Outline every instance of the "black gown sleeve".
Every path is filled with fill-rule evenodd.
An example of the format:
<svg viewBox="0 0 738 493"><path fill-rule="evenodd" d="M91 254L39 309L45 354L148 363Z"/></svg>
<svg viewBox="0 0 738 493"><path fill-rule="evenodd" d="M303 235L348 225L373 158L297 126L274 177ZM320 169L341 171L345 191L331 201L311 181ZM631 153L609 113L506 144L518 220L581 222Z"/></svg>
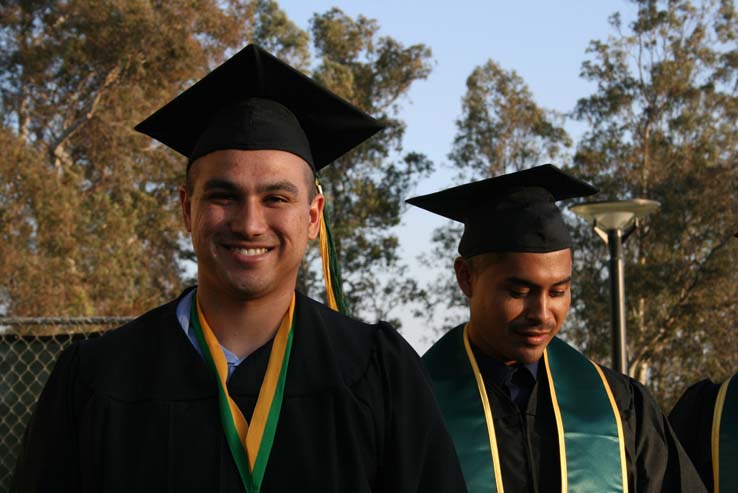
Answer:
<svg viewBox="0 0 738 493"><path fill-rule="evenodd" d="M633 393L633 400L635 424L635 441L636 467L635 492L705 492L706 490L692 463L677 438L668 421L653 397L640 383L630 379L630 383Z"/></svg>
<svg viewBox="0 0 738 493"><path fill-rule="evenodd" d="M383 402L382 415L385 423L379 429L384 431L378 439L380 444L378 472L373 491L406 493L419 492L465 492L466 488L454 446L434 397L429 379L418 355L391 326L382 323L377 334L376 350L369 371L376 374L373 392L378 402Z"/></svg>
<svg viewBox="0 0 738 493"><path fill-rule="evenodd" d="M720 385L713 383L710 379L705 379L689 387L676 404L669 415L669 420L678 438L697 470L708 491L713 491L713 481L711 439L714 408Z"/></svg>
<svg viewBox="0 0 738 493"><path fill-rule="evenodd" d="M25 433L10 489L11 493L60 492L78 492L82 490L79 457L79 448L76 415L76 406L79 396L79 388L76 384L79 363L78 346L74 345L61 354L40 396L33 414Z"/></svg>

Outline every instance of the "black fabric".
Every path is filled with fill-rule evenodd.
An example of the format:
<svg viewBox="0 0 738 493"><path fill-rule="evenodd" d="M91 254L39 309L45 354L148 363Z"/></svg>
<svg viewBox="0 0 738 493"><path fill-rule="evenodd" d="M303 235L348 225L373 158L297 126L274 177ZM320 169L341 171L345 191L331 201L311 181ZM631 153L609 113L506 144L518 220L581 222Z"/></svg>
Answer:
<svg viewBox="0 0 738 493"><path fill-rule="evenodd" d="M471 343L471 347L475 357L477 364L486 380L493 382L505 391L508 397L522 409L525 409L536 380L536 375L531 373L531 368L536 368L540 365L536 363L529 365L506 365L494 358L489 356L479 349L475 344Z"/></svg>
<svg viewBox="0 0 738 493"><path fill-rule="evenodd" d="M596 188L567 174L550 164L462 185L438 192L409 199L408 203L453 220L464 223L465 227L458 249L461 256L466 258L489 252L528 252L543 253L570 248L572 244L568 229L555 201L590 195L597 192Z"/></svg>
<svg viewBox="0 0 738 493"><path fill-rule="evenodd" d="M516 394L511 393L511 398L516 405L522 410L526 409L528 401L536 381L525 366L516 366L511 377L511 383L515 385L518 390Z"/></svg>
<svg viewBox="0 0 738 493"><path fill-rule="evenodd" d="M288 110L299 123L298 128L281 115L270 121L269 125L282 127L275 133L271 133L267 143L271 148L293 152L307 160L299 134L303 133L309 143L312 166L316 171L327 165L382 129L384 125L351 104L324 88L302 73L255 45L248 45L202 79L136 126L136 130L146 134L193 160L193 152L201 137L212 125L215 129L207 140L200 143L196 157L218 149L241 149L246 140L252 148L259 140L248 135L243 131L253 127L243 124L243 115L230 115L223 121L223 111L237 106L247 98L259 98L274 101ZM217 136L217 130L230 126L227 136Z"/></svg>
<svg viewBox="0 0 738 493"><path fill-rule="evenodd" d="M713 491L714 485L712 466L712 453L711 440L714 408L721 385L706 379L691 385L680 398L669 415L669 420L674 430L685 450L694 464L708 491Z"/></svg>
<svg viewBox="0 0 738 493"><path fill-rule="evenodd" d="M545 188L531 187L511 191L488 206L480 206L470 211L465 222L465 228L458 249L459 253L466 258L491 251L500 252L535 252L540 253L560 250L572 247L572 242L566 225L559 209L555 204L553 196Z"/></svg>
<svg viewBox="0 0 738 493"><path fill-rule="evenodd" d="M214 378L176 321L176 302L171 302L98 339L74 345L61 355L29 424L11 488L15 492L243 492L243 488L224 439L219 419ZM418 356L392 327L385 324L368 325L343 316L298 294L295 331L282 411L263 485L263 492L363 492L466 491L457 458ZM271 349L271 342L251 354L235 371L228 382L229 392L248 420L252 415Z"/></svg>
<svg viewBox="0 0 738 493"><path fill-rule="evenodd" d="M280 150L290 152L304 159L310 166L315 167L307 137L294 114L281 104L271 100L260 98L248 98L231 106L226 107L214 117L207 128L200 136L189 158L190 164L200 157L217 150L229 149L248 150Z"/></svg>
<svg viewBox="0 0 738 493"><path fill-rule="evenodd" d="M483 365L480 365L492 411L496 436L500 452L500 463L505 491L520 493L561 492L560 484L559 451L555 420L544 363L540 361L538 367L538 374L526 407L522 411L510 397L508 391L490 375L485 375ZM606 368L602 368L617 403L624 429L629 489L630 493L651 492L705 492L704 486L658 405L645 388L635 380Z"/></svg>

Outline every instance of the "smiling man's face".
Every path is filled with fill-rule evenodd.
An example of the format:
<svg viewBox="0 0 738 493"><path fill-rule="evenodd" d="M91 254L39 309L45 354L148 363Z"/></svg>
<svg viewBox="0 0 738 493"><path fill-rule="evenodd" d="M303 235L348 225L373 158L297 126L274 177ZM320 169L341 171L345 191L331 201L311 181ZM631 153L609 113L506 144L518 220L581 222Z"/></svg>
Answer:
<svg viewBox="0 0 738 493"><path fill-rule="evenodd" d="M180 198L185 226L192 236L193 247L198 261L198 284L201 289L242 300L261 298L275 292L283 293L294 289L299 268L309 240L317 237L324 200L323 196L311 193L312 173L303 159L288 152L272 150L221 150L206 155L196 160L190 169L189 186L180 190Z"/></svg>
<svg viewBox="0 0 738 493"><path fill-rule="evenodd" d="M570 248L546 253L496 253L484 254L468 259L457 258L455 265L457 280L462 290L470 301L470 314L469 333L472 340L481 350L507 364L528 364L539 360L551 339L559 332L568 312L571 301L571 285L572 257Z"/></svg>

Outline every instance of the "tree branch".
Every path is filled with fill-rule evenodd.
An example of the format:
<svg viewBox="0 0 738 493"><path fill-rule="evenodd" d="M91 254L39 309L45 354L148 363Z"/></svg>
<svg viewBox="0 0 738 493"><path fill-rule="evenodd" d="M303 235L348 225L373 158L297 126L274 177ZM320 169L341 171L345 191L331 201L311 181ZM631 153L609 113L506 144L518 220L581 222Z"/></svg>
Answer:
<svg viewBox="0 0 738 493"><path fill-rule="evenodd" d="M120 62L110 69L107 73L102 83L85 107L82 114L63 129L60 135L52 141L48 148L48 153L50 158L58 172L61 172L62 162L68 161L68 157L64 151L63 144L77 131L94 116L99 103L106 90L112 86L118 81L125 62Z"/></svg>
<svg viewBox="0 0 738 493"><path fill-rule="evenodd" d="M718 251L728 244L730 237L726 237L713 248L709 252L698 265L698 268L690 283L682 288L679 299L672 306L660 329L644 344L640 344L640 349L634 356L629 367L629 372L633 370L647 354L651 354L658 349L658 344L661 343L669 332L668 328L672 326L676 319L676 310L687 302L692 294L699 285L706 265Z"/></svg>

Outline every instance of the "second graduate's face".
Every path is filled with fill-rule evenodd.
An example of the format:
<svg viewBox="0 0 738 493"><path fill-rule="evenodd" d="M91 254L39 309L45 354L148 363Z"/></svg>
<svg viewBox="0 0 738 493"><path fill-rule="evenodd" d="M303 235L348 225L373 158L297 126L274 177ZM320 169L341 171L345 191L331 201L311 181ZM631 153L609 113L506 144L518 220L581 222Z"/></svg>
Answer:
<svg viewBox="0 0 738 493"><path fill-rule="evenodd" d="M277 291L283 293L294 290L297 276L309 239L317 238L324 199L322 195L311 196L312 174L308 166L301 158L288 152L272 150L245 151L241 150L221 150L205 155L194 162L190 171L190 186L179 191L185 225L191 234L194 251L198 261L198 283L200 287L232 298L244 300L261 298Z"/></svg>
<svg viewBox="0 0 738 493"><path fill-rule="evenodd" d="M545 253L526 253L484 254L469 260L457 259L455 266L458 283L470 301L470 314L469 333L472 340L482 351L507 364L521 363L528 364L539 360L550 341L560 330L570 307L572 262L571 249Z"/></svg>

